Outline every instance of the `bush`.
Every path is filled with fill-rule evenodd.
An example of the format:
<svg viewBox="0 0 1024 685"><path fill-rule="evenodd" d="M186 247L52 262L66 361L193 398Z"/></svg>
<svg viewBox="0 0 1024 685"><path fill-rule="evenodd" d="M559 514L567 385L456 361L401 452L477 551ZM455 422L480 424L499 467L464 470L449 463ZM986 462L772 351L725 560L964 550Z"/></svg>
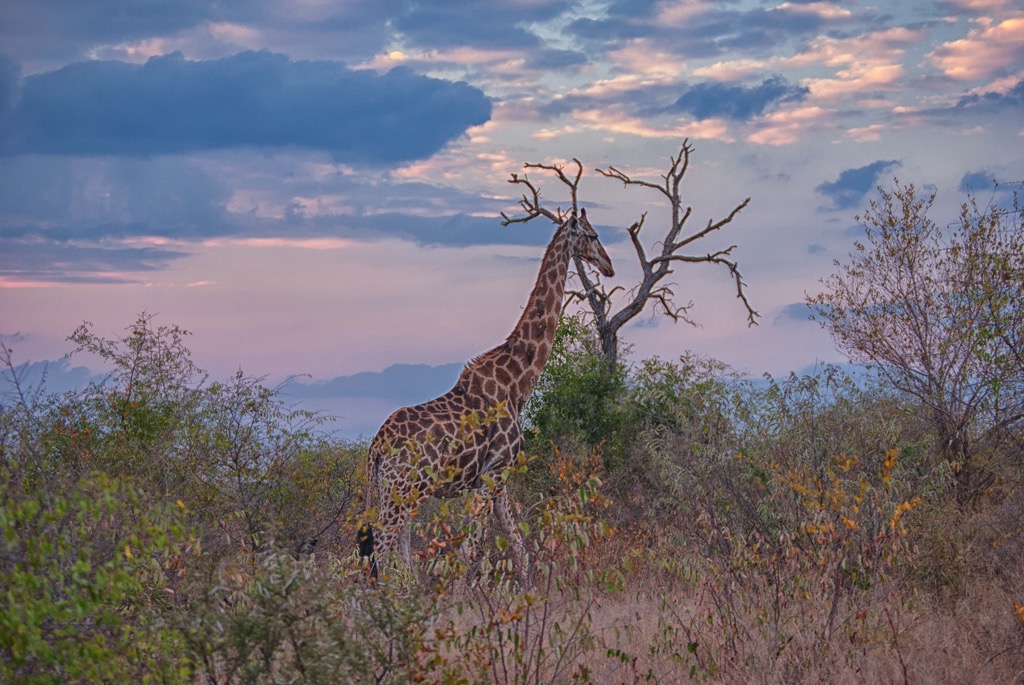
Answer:
<svg viewBox="0 0 1024 685"><path fill-rule="evenodd" d="M22 387L7 352L9 386L0 416L0 680L23 682L496 682L960 682L1011 682L1024 668L1023 511L1012 469L970 509L958 506L951 484L956 475L933 456L931 427L912 402L829 367L809 376L748 382L712 359L648 360L612 371L589 357L587 331L566 323L562 345L529 408L531 449L540 457L522 460L507 474L518 497L528 564L517 568L512 542L486 527L487 492L422 507L415 567L370 583L354 554L354 519L361 512L366 445L336 440L319 430L320 417L288 408L276 389L243 374L215 383L190 364L180 331L140 318L123 341L105 341L79 330L82 348L105 355L115 369L105 383L60 397ZM467 543L488 536L477 557Z"/></svg>
<svg viewBox="0 0 1024 685"><path fill-rule="evenodd" d="M167 610L175 601L172 572L190 550L179 507L150 502L145 494L127 484L96 473L76 483L66 492L26 491L16 474L10 474L0 485L0 574L5 588L0 599L0 679L9 682L98 682L187 681L189 666L181 634L168 619Z"/></svg>

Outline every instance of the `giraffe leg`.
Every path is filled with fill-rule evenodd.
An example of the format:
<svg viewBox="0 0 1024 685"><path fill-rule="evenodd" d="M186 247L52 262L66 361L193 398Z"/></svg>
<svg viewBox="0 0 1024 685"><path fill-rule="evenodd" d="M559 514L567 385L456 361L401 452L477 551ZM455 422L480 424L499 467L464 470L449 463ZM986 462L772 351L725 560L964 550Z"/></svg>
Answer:
<svg viewBox="0 0 1024 685"><path fill-rule="evenodd" d="M395 546L396 540L395 532L390 526L380 525L375 534L373 556L373 562L378 569L383 569L390 559Z"/></svg>
<svg viewBox="0 0 1024 685"><path fill-rule="evenodd" d="M398 531L397 540L398 555L407 568L412 568L411 547L411 525L407 519Z"/></svg>
<svg viewBox="0 0 1024 685"><path fill-rule="evenodd" d="M408 538L406 537L404 551L402 547L402 533L408 526L409 513L400 506L393 502L387 501L381 503L377 518L374 543L374 561L378 569L382 572L397 561L409 564L407 553L408 547Z"/></svg>
<svg viewBox="0 0 1024 685"><path fill-rule="evenodd" d="M512 552L517 574L521 583L527 584L529 575L528 560L522 536L517 526L505 491L502 489L492 494L492 504L494 516L498 523L499 527L508 540L512 548Z"/></svg>

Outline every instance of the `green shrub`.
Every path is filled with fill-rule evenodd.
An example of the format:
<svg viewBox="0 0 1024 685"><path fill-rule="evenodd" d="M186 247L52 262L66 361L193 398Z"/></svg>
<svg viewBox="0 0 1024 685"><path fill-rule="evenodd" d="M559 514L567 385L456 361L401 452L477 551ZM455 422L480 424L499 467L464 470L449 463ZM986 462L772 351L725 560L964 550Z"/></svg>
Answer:
<svg viewBox="0 0 1024 685"><path fill-rule="evenodd" d="M181 508L152 502L145 494L125 483L96 473L71 486L67 492L26 492L15 478L0 483L0 575L3 579L0 608L0 681L37 683L187 681L189 669L181 634L165 617L176 596L168 577L172 568L186 552L187 537L181 524Z"/></svg>

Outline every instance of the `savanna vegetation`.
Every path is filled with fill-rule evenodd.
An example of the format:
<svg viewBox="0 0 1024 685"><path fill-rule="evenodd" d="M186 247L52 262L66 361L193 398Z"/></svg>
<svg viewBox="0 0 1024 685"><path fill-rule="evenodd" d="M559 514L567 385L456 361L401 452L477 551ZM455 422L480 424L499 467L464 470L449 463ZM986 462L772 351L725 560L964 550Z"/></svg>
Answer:
<svg viewBox="0 0 1024 685"><path fill-rule="evenodd" d="M80 391L57 395L23 385L9 350L0 428L0 681L24 683L144 682L221 683L682 683L1024 683L1024 451L1020 299L1024 275L1021 209L966 206L955 231L943 232L927 219L928 199L899 186L865 214L866 239L810 302L841 348L866 366L757 380L746 379L718 361L690 356L609 364L592 318L564 317L552 359L527 409L528 449L510 479L530 557L530 583L521 585L509 563L509 542L487 531L483 500L470 496L421 510L415 528L416 568L371 582L355 554L355 527L362 508L366 444L335 439L323 417L289 407L276 389L243 374L213 381L191 361L185 331L142 314L119 339L103 339L86 323L70 336L79 354L96 355L108 363L108 379ZM475 558L458 552L474 540Z"/></svg>

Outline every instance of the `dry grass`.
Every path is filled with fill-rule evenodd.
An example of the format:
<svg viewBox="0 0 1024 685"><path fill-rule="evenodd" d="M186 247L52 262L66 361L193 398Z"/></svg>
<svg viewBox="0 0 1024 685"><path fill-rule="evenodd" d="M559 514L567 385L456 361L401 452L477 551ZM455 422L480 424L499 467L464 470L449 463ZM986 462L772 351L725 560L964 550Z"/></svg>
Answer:
<svg viewBox="0 0 1024 685"><path fill-rule="evenodd" d="M772 582L751 582L742 586L720 574L711 560L672 546L655 536L612 536L589 549L588 563L594 567L621 564L626 568L627 583L623 591L609 592L590 587L588 610L589 642L575 655L572 666L531 681L510 679L503 682L568 682L571 674L595 683L754 683L762 685L801 683L891 683L905 685L924 683L975 684L1024 683L1024 620L1016 608L1024 599L1024 567L1014 556L1019 536L981 550L978 527L996 531L991 510L955 520L964 538L974 540L966 549L945 550L947 554L972 556L958 559L962 568L954 591L923 587L918 583L921 573L933 571L915 565L920 561L935 562L918 546L908 551L889 582L842 597L831 634L825 631L833 597L808 585L806 593L782 598ZM552 596L550 620L578 618L579 604ZM464 615L461 627L466 630L487 611ZM648 547L629 547L629 539L642 539ZM775 625L764 620L774 612L781 618Z"/></svg>

